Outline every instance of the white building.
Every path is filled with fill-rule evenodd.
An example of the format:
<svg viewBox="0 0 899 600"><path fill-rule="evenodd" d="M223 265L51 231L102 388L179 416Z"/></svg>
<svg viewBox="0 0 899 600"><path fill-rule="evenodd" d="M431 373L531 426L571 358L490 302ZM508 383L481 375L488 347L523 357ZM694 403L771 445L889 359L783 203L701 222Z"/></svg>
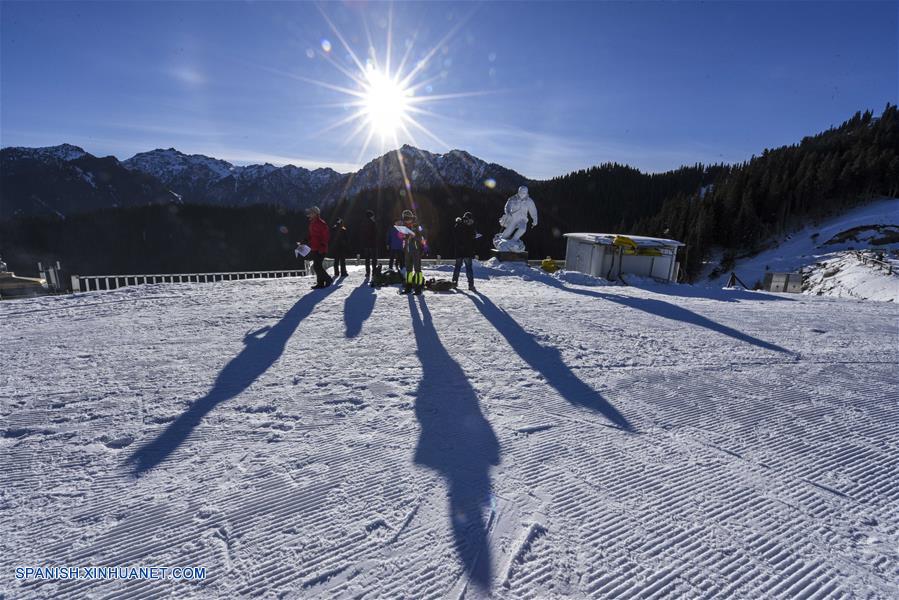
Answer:
<svg viewBox="0 0 899 600"><path fill-rule="evenodd" d="M617 234L591 233L570 233L565 235L567 242L565 264L566 269L612 280L628 274L673 282L677 280L679 265L677 261L677 249L686 245L676 240Z"/></svg>

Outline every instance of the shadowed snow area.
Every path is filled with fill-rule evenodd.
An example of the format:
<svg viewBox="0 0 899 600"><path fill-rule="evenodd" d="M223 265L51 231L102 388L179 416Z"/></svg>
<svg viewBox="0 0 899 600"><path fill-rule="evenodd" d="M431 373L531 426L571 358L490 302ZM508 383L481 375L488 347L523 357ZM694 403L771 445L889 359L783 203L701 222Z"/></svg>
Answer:
<svg viewBox="0 0 899 600"><path fill-rule="evenodd" d="M0 595L18 598L230 598L246 596L302 598L782 598L895 597L899 566L899 396L896 306L892 303L665 285L614 286L564 273L554 276L518 266L477 266L477 291L400 297L394 288L365 288L358 268L333 289L309 291L309 278L149 286L0 303ZM205 566L203 580L15 580L18 566ZM444 267L425 275L449 277Z"/></svg>

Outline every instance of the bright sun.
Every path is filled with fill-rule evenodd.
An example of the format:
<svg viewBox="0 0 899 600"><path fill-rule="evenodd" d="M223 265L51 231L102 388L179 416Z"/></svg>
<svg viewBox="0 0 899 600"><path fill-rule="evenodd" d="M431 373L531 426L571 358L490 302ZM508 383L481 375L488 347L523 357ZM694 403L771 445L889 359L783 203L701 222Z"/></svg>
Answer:
<svg viewBox="0 0 899 600"><path fill-rule="evenodd" d="M406 116L412 94L411 89L403 88L400 82L392 79L376 68L370 66L366 70L366 79L364 88L363 109L364 114L371 128L383 138L395 137L397 133L403 126L403 121Z"/></svg>
<svg viewBox="0 0 899 600"><path fill-rule="evenodd" d="M322 16L342 46L343 52L338 52L336 46L326 39L321 39L321 50L307 49L306 54L309 59L318 57L328 62L348 80L350 84L310 79L296 74L296 78L339 93L349 98L338 103L323 105L343 109L345 115L320 129L315 136L349 125L351 130L342 144L357 140L361 142L356 162L360 163L373 140L379 140L381 152L390 147L395 148L402 168L404 159L397 146L408 139L413 145L420 145L414 135L424 135L442 147L451 147L419 121L426 116L439 116L427 109L435 102L480 95L487 92L453 93L433 94L434 87L443 85L449 71L443 68L438 76L434 70L451 65L450 57L442 57L449 52L450 40L471 16L461 18L439 42L429 48L417 48L415 42L418 33L414 30L404 41L405 48L401 56L397 53L392 24L392 7L387 11L386 20L379 21L379 26L386 29L386 42L383 60L379 60L367 22L363 21L365 31L368 36L368 52L360 57L323 9L319 7Z"/></svg>

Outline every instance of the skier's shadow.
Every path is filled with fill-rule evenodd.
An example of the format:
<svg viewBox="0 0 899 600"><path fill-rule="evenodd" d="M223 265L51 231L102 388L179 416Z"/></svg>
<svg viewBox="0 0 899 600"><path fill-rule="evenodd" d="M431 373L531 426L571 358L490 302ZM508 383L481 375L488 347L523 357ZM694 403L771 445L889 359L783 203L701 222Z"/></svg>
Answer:
<svg viewBox="0 0 899 600"><path fill-rule="evenodd" d="M474 295L468 295L476 307L506 340L511 348L536 372L541 374L549 385L556 389L563 398L572 404L585 407L599 412L617 427L626 431L635 431L629 421L609 402L595 390L577 377L564 362L558 349L540 344L505 311L496 306L490 299L477 291Z"/></svg>
<svg viewBox="0 0 899 600"><path fill-rule="evenodd" d="M765 341L722 324L675 304L656 299L636 297L577 289L564 286L561 282L554 280L547 282L552 286L567 292L590 297L602 299L668 319L688 323L720 333L742 342L748 343L764 349L791 355L794 353L778 345Z"/></svg>
<svg viewBox="0 0 899 600"><path fill-rule="evenodd" d="M325 290L308 293L289 309L277 324L265 327L244 336L244 349L226 365L218 375L212 389L202 398L196 401L161 433L155 438L134 451L127 459L134 473L138 475L155 467L166 459L180 447L205 416L219 404L240 394L275 363L282 354L287 342L303 319L307 317L318 303L336 290L336 285Z"/></svg>
<svg viewBox="0 0 899 600"><path fill-rule="evenodd" d="M368 285L368 280L365 280L362 285L353 290L346 299L344 303L344 312L345 334L346 338L352 338L357 336L360 332L363 324L372 314L376 298L375 289Z"/></svg>
<svg viewBox="0 0 899 600"><path fill-rule="evenodd" d="M794 299L737 288L724 289L683 284L679 285L674 285L666 283L650 284L643 281L626 281L628 287L644 290L656 294L681 298L685 297L728 302L794 302Z"/></svg>
<svg viewBox="0 0 899 600"><path fill-rule="evenodd" d="M438 471L446 480L449 488L449 514L457 553L472 582L483 589L489 590L492 576L491 557L488 536L489 521L484 520L486 507L493 509L489 469L500 462L499 442L489 423L481 412L478 398L462 368L449 354L439 339L424 298L420 297L418 305L409 296L409 302L417 354L422 366L422 378L416 392L415 413L422 429L414 459L416 463Z"/></svg>

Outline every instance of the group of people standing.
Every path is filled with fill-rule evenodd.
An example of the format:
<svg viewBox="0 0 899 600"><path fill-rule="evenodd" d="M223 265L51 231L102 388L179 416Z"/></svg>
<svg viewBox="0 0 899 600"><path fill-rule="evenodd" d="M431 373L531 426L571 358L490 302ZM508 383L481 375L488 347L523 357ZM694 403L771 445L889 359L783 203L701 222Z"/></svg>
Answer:
<svg viewBox="0 0 899 600"><path fill-rule="evenodd" d="M314 206L305 211L309 221L308 245L311 249L308 258L312 260L316 281L313 289L325 288L333 284L334 279L347 276L346 259L350 250L350 242L348 230L343 219L338 218L330 228L322 218L320 209ZM403 293L421 293L424 283L421 265L422 256L427 252L427 242L423 230L412 210L403 210L402 217L388 233L388 269L405 270ZM472 213L467 212L456 219L453 236L456 253L456 262L453 274L453 288L457 285L462 265L465 265L469 291L475 291L472 262L475 252L475 241L479 236L476 232ZM378 265L379 236L374 212L366 209L366 218L362 227L361 243L367 279ZM323 261L330 251L334 259L332 277L323 266Z"/></svg>

